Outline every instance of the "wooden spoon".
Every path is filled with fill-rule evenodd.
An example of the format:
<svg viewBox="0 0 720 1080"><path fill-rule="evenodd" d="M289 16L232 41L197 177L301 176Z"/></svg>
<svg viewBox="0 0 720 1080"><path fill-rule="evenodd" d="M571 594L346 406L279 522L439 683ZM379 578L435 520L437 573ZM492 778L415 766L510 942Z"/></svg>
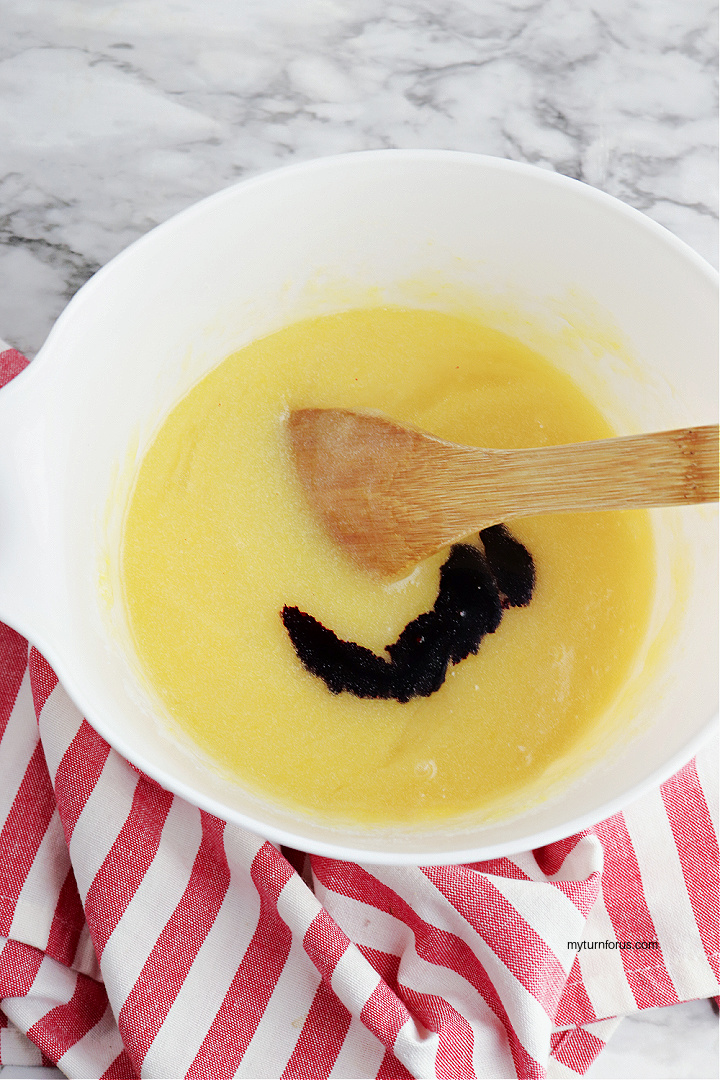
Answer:
<svg viewBox="0 0 720 1080"><path fill-rule="evenodd" d="M628 509L699 503L718 499L718 425L557 446L511 450L472 448L453 444L398 425L379 416L334 409L300 409L289 414L288 428L297 468L310 503L329 532L363 568L384 578L395 577L432 553L476 531L521 516L552 512Z"/></svg>

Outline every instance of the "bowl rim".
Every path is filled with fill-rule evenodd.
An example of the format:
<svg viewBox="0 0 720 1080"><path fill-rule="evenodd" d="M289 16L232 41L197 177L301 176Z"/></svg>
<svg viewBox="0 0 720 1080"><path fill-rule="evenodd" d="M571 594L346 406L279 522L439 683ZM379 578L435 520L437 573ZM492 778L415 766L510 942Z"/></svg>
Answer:
<svg viewBox="0 0 720 1080"><path fill-rule="evenodd" d="M545 183L579 193L642 227L687 259L713 283L718 284L720 274L688 244L646 214L615 197L585 182L536 165L511 159L465 151L426 148L400 149L389 148L365 150L331 155L288 164L239 180L191 204L147 231L102 266L73 296L56 320L31 365L33 369L46 362L45 355L60 334L69 318L74 317L76 309L86 302L114 269L164 233L171 230L181 223L203 213L211 205L219 205L234 198L238 192L281 182L288 175L319 172L356 161L378 160L417 161L454 161L532 177Z"/></svg>
<svg viewBox="0 0 720 1080"><path fill-rule="evenodd" d="M77 292L55 322L34 361L12 382L22 384L52 363L55 343L60 340L68 321L76 319L116 267L183 222L234 199L242 192L282 182L287 176L326 171L355 162L390 160L410 162L435 161L466 163L496 171L527 175L545 184L581 194L583 198L603 206L649 232L702 273L711 284L718 284L718 275L714 268L685 242L645 214L583 181L531 164L474 152L428 148L366 150L325 156L278 167L237 181L179 211L131 243L93 275ZM443 865L480 861L540 847L588 829L662 783L688 762L718 728L718 715L712 716L701 730L660 767L624 793L569 822L504 842L461 844L451 851L378 851L368 844L349 845L344 837L339 843L309 838L301 833L259 821L197 790L147 759L113 730L108 733L102 718L91 708L88 722L120 755L159 784L195 806L277 844L311 851L318 855L380 865ZM34 643L49 662L74 704L88 698L70 664L50 641L45 641L29 627L16 625L16 629ZM85 715L81 703L77 707Z"/></svg>

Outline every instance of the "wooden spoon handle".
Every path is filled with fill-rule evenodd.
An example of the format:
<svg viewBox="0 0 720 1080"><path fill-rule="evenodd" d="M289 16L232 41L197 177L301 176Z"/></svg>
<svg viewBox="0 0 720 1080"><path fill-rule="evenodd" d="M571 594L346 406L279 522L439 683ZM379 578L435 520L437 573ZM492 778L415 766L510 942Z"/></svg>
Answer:
<svg viewBox="0 0 720 1080"><path fill-rule="evenodd" d="M403 569L471 533L513 518L542 513L647 508L718 500L718 425L540 448L508 450L475 448L453 444L374 415L338 410L305 409L292 412L287 425L299 473L311 503L330 534L364 567L382 577L396 576Z"/></svg>
<svg viewBox="0 0 720 1080"><path fill-rule="evenodd" d="M666 432L623 437L606 440L523 450L470 451L464 463L463 502L468 509L476 496L488 511L488 488L499 510L514 516L544 512L642 508L699 503L718 499L719 476L718 459L718 424ZM477 487L472 474L477 475Z"/></svg>

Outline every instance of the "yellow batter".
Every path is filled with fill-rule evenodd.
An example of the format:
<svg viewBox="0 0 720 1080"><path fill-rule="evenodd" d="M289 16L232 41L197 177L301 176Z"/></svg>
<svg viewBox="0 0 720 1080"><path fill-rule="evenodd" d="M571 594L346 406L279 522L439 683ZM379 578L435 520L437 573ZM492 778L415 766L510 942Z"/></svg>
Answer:
<svg viewBox="0 0 720 1080"><path fill-rule="evenodd" d="M123 545L123 578L130 623L141 660L167 711L204 752L254 790L326 820L405 823L475 813L534 785L550 765L573 753L622 687L647 630L654 583L653 544L647 515L639 512L558 515L513 521L510 528L534 557L537 581L530 606L506 611L497 632L484 638L477 653L452 668L438 693L403 704L333 694L300 664L280 618L283 605L297 606L343 637L381 654L411 620L434 604L444 552L421 566L404 582L381 586L350 564L310 517L293 471L282 426L288 409L313 406L379 410L393 419L459 443L497 447L539 446L613 435L599 411L565 375L527 347L468 318L421 310L372 308L307 320L249 345L210 372L169 414L142 463L129 507Z"/></svg>

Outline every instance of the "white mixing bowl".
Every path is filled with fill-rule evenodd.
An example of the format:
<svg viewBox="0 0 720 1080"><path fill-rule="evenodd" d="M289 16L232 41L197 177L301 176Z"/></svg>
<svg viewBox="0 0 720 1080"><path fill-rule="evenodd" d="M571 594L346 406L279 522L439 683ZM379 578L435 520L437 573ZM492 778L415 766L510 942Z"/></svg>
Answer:
<svg viewBox="0 0 720 1080"><path fill-rule="evenodd" d="M114 748L168 789L221 817L296 848L364 861L425 864L477 860L544 844L598 821L676 770L692 755L712 724L717 698L716 509L702 507L654 512L659 573L658 596L645 662L621 703L619 735L570 787L514 818L485 825L398 830L333 828L258 799L188 753L150 714L111 590L128 478L165 412L208 370L242 345L301 316L374 302L446 308L475 295L496 327L542 341L604 410L620 434L713 422L717 411L716 275L692 250L640 213L581 183L526 165L466 153L420 150L359 153L309 162L250 179L199 203L148 234L102 269L71 301L33 364L0 394L0 616L39 647L88 721Z"/></svg>

